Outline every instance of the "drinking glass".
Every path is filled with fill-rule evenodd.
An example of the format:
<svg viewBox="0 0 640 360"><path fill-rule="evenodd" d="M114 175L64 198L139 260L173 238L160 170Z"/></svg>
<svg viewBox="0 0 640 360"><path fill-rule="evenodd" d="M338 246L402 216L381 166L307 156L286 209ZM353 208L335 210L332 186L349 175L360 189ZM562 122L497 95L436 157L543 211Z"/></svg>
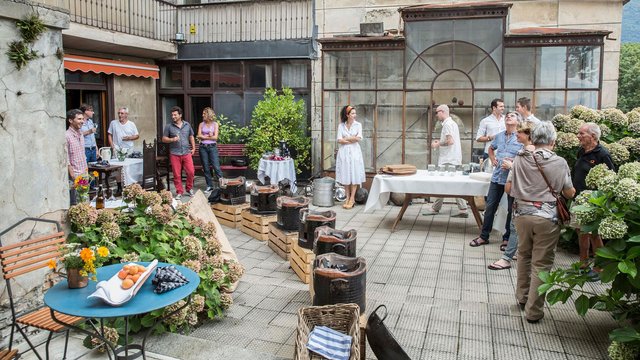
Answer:
<svg viewBox="0 0 640 360"><path fill-rule="evenodd" d="M428 175L435 175L436 167L436 165L434 164L429 164L427 168L428 172Z"/></svg>
<svg viewBox="0 0 640 360"><path fill-rule="evenodd" d="M439 165L438 168L438 172L440 176L441 176L445 175L446 171L446 165Z"/></svg>
<svg viewBox="0 0 640 360"><path fill-rule="evenodd" d="M471 166L470 164L463 164L462 167L462 174L464 175L468 175L470 174L470 170Z"/></svg>
<svg viewBox="0 0 640 360"><path fill-rule="evenodd" d="M447 171L449 176L454 176L456 171L456 166L454 165L448 165L447 167Z"/></svg>

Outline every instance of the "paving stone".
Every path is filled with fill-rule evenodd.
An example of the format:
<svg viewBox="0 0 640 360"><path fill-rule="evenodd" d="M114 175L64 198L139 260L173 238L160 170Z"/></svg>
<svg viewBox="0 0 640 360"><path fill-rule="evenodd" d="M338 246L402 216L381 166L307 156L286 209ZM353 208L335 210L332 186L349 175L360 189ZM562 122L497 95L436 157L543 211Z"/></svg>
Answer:
<svg viewBox="0 0 640 360"><path fill-rule="evenodd" d="M531 349L530 351L532 360L564 360L568 359L566 355L564 353L560 352L548 351L536 349Z"/></svg>
<svg viewBox="0 0 640 360"><path fill-rule="evenodd" d="M272 324L263 329L258 333L256 337L261 340L263 340L274 343L283 344L296 332L296 325L290 327L276 326L272 321Z"/></svg>
<svg viewBox="0 0 640 360"><path fill-rule="evenodd" d="M286 359L292 359L294 358L295 350L295 346L294 346L287 344L283 344L278 350L276 354L276 355L284 357Z"/></svg>
<svg viewBox="0 0 640 360"><path fill-rule="evenodd" d="M275 299L267 297L257 305L256 304L256 308L270 310L278 312L282 310L286 305L286 302L282 301L282 299Z"/></svg>
<svg viewBox="0 0 640 360"><path fill-rule="evenodd" d="M269 353L274 354L279 350L282 345L283 344L275 343L258 339L253 339L250 343L246 345L246 348L256 351Z"/></svg>
<svg viewBox="0 0 640 360"><path fill-rule="evenodd" d="M562 344L559 337L546 334L532 333L527 333L526 337L529 344L531 348L550 351L557 351L563 349Z"/></svg>
<svg viewBox="0 0 640 360"><path fill-rule="evenodd" d="M494 346L494 351L495 359L529 359L530 357L529 349L524 346L517 346L505 344L496 343Z"/></svg>
<svg viewBox="0 0 640 360"><path fill-rule="evenodd" d="M512 345L518 347L523 347L528 348L528 343L524 332L510 329L494 328L493 327L492 331L494 335L493 340L497 343L505 345Z"/></svg>
<svg viewBox="0 0 640 360"><path fill-rule="evenodd" d="M460 330L460 325L457 321L435 320L432 318L429 322L427 329L427 333L433 335L445 335L455 337L459 336Z"/></svg>
<svg viewBox="0 0 640 360"><path fill-rule="evenodd" d="M279 326L284 327L293 328L297 327L298 323L298 317L297 313L294 314L282 312L278 314L277 314L270 323L270 324Z"/></svg>
<svg viewBox="0 0 640 360"><path fill-rule="evenodd" d="M455 360L457 359L457 355L456 353L437 351L429 351L425 349L423 349L423 351L421 355L421 360Z"/></svg>
<svg viewBox="0 0 640 360"><path fill-rule="evenodd" d="M267 324L271 322L278 314L278 312L269 310L259 309L255 308L244 317L245 320L257 323L263 324Z"/></svg>
<svg viewBox="0 0 640 360"><path fill-rule="evenodd" d="M563 345L563 347L568 357L572 355L577 355L589 358L603 359L608 357L608 349L607 351L608 344L599 343L597 342L591 341L587 338L583 339L579 339L562 337L560 339Z"/></svg>
<svg viewBox="0 0 640 360"><path fill-rule="evenodd" d="M472 359L493 359L493 348L491 340L485 340L471 339L461 338L459 342L459 358Z"/></svg>
<svg viewBox="0 0 640 360"><path fill-rule="evenodd" d="M513 330L524 331L523 323L524 319L519 316L509 316L503 315L491 314L491 322L493 327L502 329Z"/></svg>
<svg viewBox="0 0 640 360"><path fill-rule="evenodd" d="M460 299L461 293L460 289L448 289L436 288L435 292L434 297L439 299L443 299L459 301Z"/></svg>

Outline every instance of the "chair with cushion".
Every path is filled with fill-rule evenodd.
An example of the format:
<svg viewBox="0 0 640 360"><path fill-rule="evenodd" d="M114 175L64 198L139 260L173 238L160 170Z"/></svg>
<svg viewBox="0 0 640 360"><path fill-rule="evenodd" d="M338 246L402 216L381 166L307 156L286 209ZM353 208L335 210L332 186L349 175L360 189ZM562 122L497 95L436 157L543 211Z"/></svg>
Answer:
<svg viewBox="0 0 640 360"><path fill-rule="evenodd" d="M25 218L0 233L0 263L3 278L5 279L12 319L9 347L10 352L15 331L20 333L38 358L43 359L35 349L39 344L34 345L28 336L28 327L49 331L46 343L46 359L49 359L49 345L54 333L66 331L64 356L66 359L69 331L65 327L52 319L50 309L44 305L33 309L17 311L19 296L13 293L12 284L20 276L37 275L40 270L47 267L50 260L56 260L61 256L60 247L66 242L64 233L57 222L51 220L32 218ZM7 243L8 235L18 233L18 231L10 232L28 220L34 224L27 233L30 235L35 227L44 223L55 225L55 230L43 235L37 235L11 244ZM80 317L70 316L55 312L57 318L67 323L78 323L85 320ZM24 307L23 301L20 307Z"/></svg>

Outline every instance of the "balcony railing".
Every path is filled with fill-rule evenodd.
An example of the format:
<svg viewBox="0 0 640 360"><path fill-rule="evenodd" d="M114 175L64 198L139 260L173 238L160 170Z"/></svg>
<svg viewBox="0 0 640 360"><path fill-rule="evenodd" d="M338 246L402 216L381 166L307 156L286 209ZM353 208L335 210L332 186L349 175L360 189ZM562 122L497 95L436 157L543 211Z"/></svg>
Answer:
<svg viewBox="0 0 640 360"><path fill-rule="evenodd" d="M310 38L312 34L313 20L313 8L311 0L271 0L209 3L198 5L176 5L176 0L36 0L36 1L65 8L70 11L70 21L102 29L134 35L157 40L168 41L174 39L177 32L185 33L186 42L193 43L294 39Z"/></svg>
<svg viewBox="0 0 640 360"><path fill-rule="evenodd" d="M175 37L177 8L173 3L161 0L62 0L63 6L70 10L70 21L102 29L115 31L157 40L169 41Z"/></svg>
<svg viewBox="0 0 640 360"><path fill-rule="evenodd" d="M184 33L188 43L227 42L266 40L297 39L312 37L312 18L313 10L311 0L291 0L287 1L257 1L230 3L215 3L178 7L178 31Z"/></svg>

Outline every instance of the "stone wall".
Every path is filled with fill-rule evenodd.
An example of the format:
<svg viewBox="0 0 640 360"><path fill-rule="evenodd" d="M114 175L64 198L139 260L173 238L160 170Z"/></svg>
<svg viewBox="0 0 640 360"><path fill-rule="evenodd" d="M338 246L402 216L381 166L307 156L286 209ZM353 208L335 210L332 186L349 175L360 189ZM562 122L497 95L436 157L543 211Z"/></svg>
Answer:
<svg viewBox="0 0 640 360"><path fill-rule="evenodd" d="M122 76L114 76L114 101L116 109L124 106L129 108L129 120L133 121L136 125L140 134L140 138L135 143L135 148L141 151L143 140L151 143L156 136L156 115L157 111L156 104L156 84L154 79Z"/></svg>
<svg viewBox="0 0 640 360"><path fill-rule="evenodd" d="M61 30L69 25L69 15L63 10L22 0L0 0L0 170L0 232L25 217L44 217L60 220L69 203L65 145L65 106L64 75L62 61L62 39ZM10 42L21 39L14 23L34 12L38 14L47 27L46 32L34 43L33 48L40 56L19 71L6 55ZM40 273L24 277L12 285L14 296L20 298L20 307L36 303L42 300L42 286L48 270L43 269ZM0 285L0 348L7 345L10 320L7 291L4 281ZM4 245L16 242L22 236L45 231L30 224L1 239Z"/></svg>

